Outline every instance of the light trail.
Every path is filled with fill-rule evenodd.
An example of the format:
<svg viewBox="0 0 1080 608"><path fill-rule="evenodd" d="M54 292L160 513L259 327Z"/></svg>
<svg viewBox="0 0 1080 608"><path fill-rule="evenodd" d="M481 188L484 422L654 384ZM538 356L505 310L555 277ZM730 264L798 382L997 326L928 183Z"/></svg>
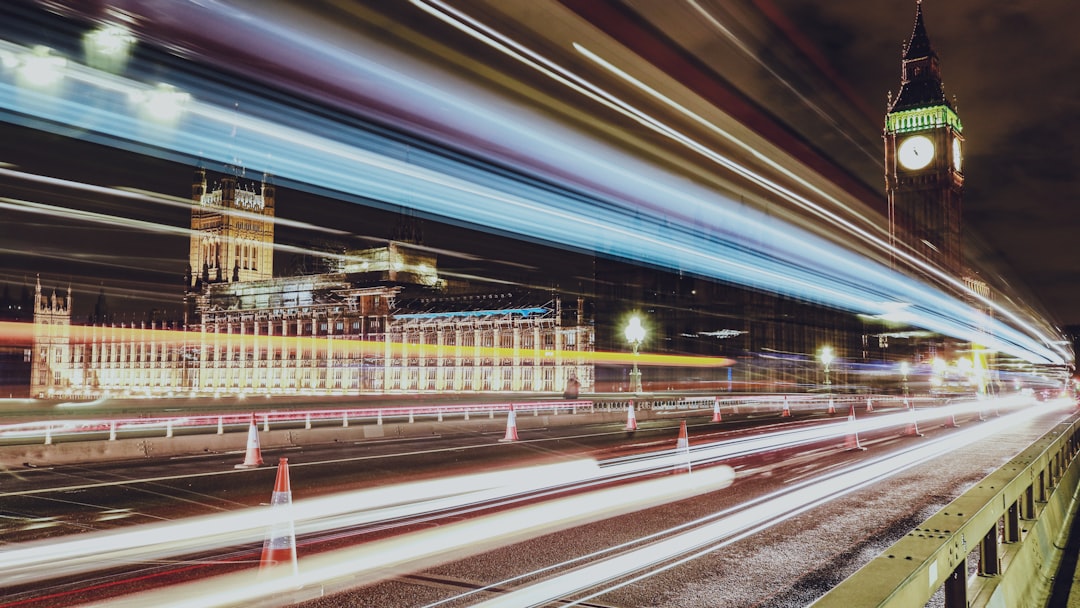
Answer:
<svg viewBox="0 0 1080 608"><path fill-rule="evenodd" d="M165 523L142 525L123 530L82 534L73 539L66 538L13 545L0 554L0 568L9 584L22 584L114 566L158 560L199 551L260 541L272 525L293 519L298 534L313 534L329 530L367 525L522 497L559 488L580 488L656 474L691 464L698 476L700 466L742 456L830 440L838 440L852 431L850 423L844 420L746 438L739 438L692 447L689 454L677 448L597 463L593 461L579 461L396 485L297 501L289 513L271 509L252 509ZM870 417L859 422L859 431L881 430L905 424L911 419L909 412ZM980 405L965 403L923 414L923 419L939 418L953 413L974 411ZM427 557L427 542L418 542L412 559L401 558L403 564ZM998 404L998 410L1023 406L1021 399L1010 399ZM460 542L481 542L483 536L472 533ZM132 480L90 485L86 487L138 482ZM395 539L392 544L409 544ZM594 503L607 504L597 498ZM553 506L546 511L559 511Z"/></svg>
<svg viewBox="0 0 1080 608"><path fill-rule="evenodd" d="M545 605L558 599L562 605L575 605L592 600L614 590L656 575L804 513L814 508L1001 432L1007 432L1021 412L994 420L965 431L925 442L896 454L871 460L824 476L820 479L777 493L767 500L686 531L671 530L675 535L591 564L476 604L477 608L519 608ZM564 599L600 586L604 588L568 602Z"/></svg>
<svg viewBox="0 0 1080 608"><path fill-rule="evenodd" d="M773 169L838 207L844 209L875 230L870 232L762 175L748 169L583 78L561 67L439 0L410 0L416 5L430 14L583 95L629 117L644 126L679 143L723 167L808 211L877 250L897 256L914 266L1011 320L1053 349L1056 341L1008 309L972 289L963 281L920 259L907 249L899 250L889 244L885 238L887 232L842 203L714 123L681 105L578 43L572 43L577 51L598 65L711 132L715 133ZM906 319L929 329L936 329L917 319ZM955 307L955 302L942 298L938 303ZM1058 352L1065 357L1066 351L1058 347Z"/></svg>
<svg viewBox="0 0 1080 608"><path fill-rule="evenodd" d="M66 331L70 346L96 343L102 340L115 344L152 342L159 348L169 348L171 353L190 352L202 357L201 361L210 362L222 351L227 350L231 353L245 352L253 356L256 349L268 357L273 353L293 353L297 359L349 361L357 361L366 356L383 357L387 355L404 358L410 356L424 358L453 357L454 346L420 345L388 340L336 340L331 336L235 336L231 334L207 333L176 329L156 329L136 326L132 323L127 326L71 325ZM474 356L495 359L529 355L537 359L577 361L594 364L629 364L635 362L640 366L716 368L730 366L735 362L725 357L648 353L630 353L623 351L583 351L549 348L539 344L530 349L495 346L473 347ZM34 342L35 326L29 322L0 321L0 343L22 344ZM114 391L148 395L171 395L185 392L179 387L147 387L130 391L123 382L104 376L94 390L106 393ZM224 394L256 394L257 388L249 388L220 391ZM73 364L73 371L82 371L82 366ZM293 390L288 394L302 394L303 390ZM179 356L175 356L173 363L179 362ZM502 314L496 309L493 314Z"/></svg>
<svg viewBox="0 0 1080 608"><path fill-rule="evenodd" d="M250 584L250 574L227 575L201 582L109 600L108 606L208 607L244 604L273 597L277 602L288 603L298 588L315 588L321 594L338 579L346 580L335 584L353 586L404 573L468 553L474 553L557 530L619 515L725 488L732 483L734 472L728 467L718 466L686 475L663 477L553 500L466 521L445 525L432 530L365 544L359 547L300 559L300 572L297 576L268 578L257 585Z"/></svg>
<svg viewBox="0 0 1080 608"><path fill-rule="evenodd" d="M204 550L262 541L268 529L274 525L295 520L298 534L313 533L345 526L356 526L463 506L564 485L598 476L598 467L594 461L580 460L569 462L393 485L294 502L288 513L273 509L246 509L235 512L190 518L176 522L145 524L114 531L81 534L76 538L36 541L8 547L0 555L0 571L4 572L4 585L19 585L126 564L141 563Z"/></svg>
<svg viewBox="0 0 1080 608"><path fill-rule="evenodd" d="M285 178L314 184L350 195L400 204L441 216L451 216L495 229L724 279L872 315L887 314L896 302L911 302L911 322L944 334L986 343L988 347L1029 360L1057 363L1064 361L1057 351L994 318L987 323L990 333L972 319L970 307L931 288L863 260L837 246L791 228L779 229L769 218L726 200L715 192L667 177L644 183L637 177L638 195L716 216L704 228L649 209L642 216L634 216L635 199L600 201L469 168L452 159L416 151L410 163L361 149L373 136L336 124L337 140L316 136L330 127L292 128L199 101L197 95L185 105L185 112L176 128L148 127L129 112L131 93L154 89L69 62L65 68L71 91L48 94L0 82L0 105L21 113L100 132L111 145L149 145L191 157L206 156L224 128L236 133L229 146L247 158L263 158L261 151L276 150L275 173ZM15 58L27 50L5 43L0 49ZM219 162L233 161L219 152ZM92 108L80 99L94 99ZM310 116L312 124L325 122Z"/></svg>
<svg viewBox="0 0 1080 608"><path fill-rule="evenodd" d="M751 61L757 64L815 114L822 121L830 125L835 133L849 142L853 147L857 148L866 156L875 161L879 161L879 152L875 149L871 150L863 146L839 124L834 115L802 93L795 84L785 78L755 53L753 49L722 23L708 10L695 0L685 0L689 6L709 23L712 27L726 38ZM852 93L846 86L841 86L842 90L851 97L860 108L865 110ZM839 85L845 84L840 81Z"/></svg>
<svg viewBox="0 0 1080 608"><path fill-rule="evenodd" d="M0 162L0 176L16 180L57 188L82 192L95 197L113 197L137 203L149 203L188 210L192 207L192 200L139 189L102 186L25 172L8 167L13 167ZM270 219L277 226L322 232L339 235L350 234L346 231L276 216ZM266 220L265 216L238 209L222 209L223 214L241 218ZM39 203L32 203L32 207L59 211L58 216L62 218L64 213L77 214L80 210L57 206L51 206ZM173 226L159 225L160 230L176 230ZM9 202L21 202L5 198ZM119 220L118 216L106 216ZM152 226L144 228L153 230Z"/></svg>
<svg viewBox="0 0 1080 608"><path fill-rule="evenodd" d="M656 480L606 489L526 507L359 546L301 558L299 576L274 578L252 585L250 574L231 574L171 588L110 600L110 605L201 606L285 604L382 580L548 533L663 502L719 489L731 482L731 469L722 466L698 469L692 474L667 477L671 486ZM645 577L692 559L881 480L1007 429L1028 412L1022 411L933 440L927 440L899 454L881 457L788 488L650 537L672 536L510 593L481 606L533 606L563 598L577 590L583 590L651 568ZM602 468L610 479L626 479L634 470L667 471L687 464L686 455L676 450L667 450L636 462L627 459ZM778 433L778 443L789 446L791 434ZM697 449L691 451L694 465L702 461ZM550 568L573 564L581 560L573 560ZM644 539L618 547L624 549Z"/></svg>

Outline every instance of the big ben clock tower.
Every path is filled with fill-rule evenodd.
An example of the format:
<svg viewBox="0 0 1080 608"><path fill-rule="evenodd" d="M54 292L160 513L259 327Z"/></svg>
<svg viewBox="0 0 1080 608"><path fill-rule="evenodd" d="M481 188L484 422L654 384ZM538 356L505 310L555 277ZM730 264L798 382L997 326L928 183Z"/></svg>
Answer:
<svg viewBox="0 0 1080 608"><path fill-rule="evenodd" d="M913 32L902 55L902 79L899 93L890 99L884 127L885 172L891 239L893 246L939 266L957 277L963 273L961 245L961 207L963 180L963 142L961 122L954 106L945 96L938 57L932 47L927 34L920 0L918 4Z"/></svg>

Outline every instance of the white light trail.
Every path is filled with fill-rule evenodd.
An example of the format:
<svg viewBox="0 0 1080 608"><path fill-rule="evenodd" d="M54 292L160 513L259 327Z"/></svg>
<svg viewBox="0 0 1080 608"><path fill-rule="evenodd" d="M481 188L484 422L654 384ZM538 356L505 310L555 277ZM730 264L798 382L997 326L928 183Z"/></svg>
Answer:
<svg viewBox="0 0 1080 608"><path fill-rule="evenodd" d="M663 477L553 500L367 544L354 548L317 555L300 560L298 576L269 578L253 585L250 574L227 575L192 584L110 600L108 606L153 606L167 608L242 605L268 598L287 604L299 588L316 589L319 594L409 572L452 558L475 553L568 527L615 516L725 488L733 481L734 473L730 467L716 466L690 474Z"/></svg>
<svg viewBox="0 0 1080 608"><path fill-rule="evenodd" d="M719 549L752 534L776 525L818 506L999 433L1008 431L1018 416L1027 415L1021 412L990 421L965 431L925 442L897 454L876 459L827 475L816 481L785 492L712 522L604 560L593 563L476 604L476 608L517 608L546 605L550 602L576 596L578 593L606 585L603 589L560 604L573 605L591 600L615 589L623 587ZM626 579L610 586L605 583L620 579Z"/></svg>
<svg viewBox="0 0 1080 608"><path fill-rule="evenodd" d="M522 45L439 0L410 0L421 9L543 74L669 138L804 209L878 250L893 254L1011 320L1063 356L1067 354L1066 349L1054 348L1055 340L1010 310L974 290L961 280L920 259L907 250L894 248L883 237L886 233L879 227L872 233L764 176L746 168L583 78L526 48ZM578 43L572 43L575 49L590 60L709 131L714 132L782 175L793 180L830 203L851 213L870 226L875 225L842 202L826 193L714 123L695 113ZM904 320L935 330L922 318L915 316ZM955 308L955 302L942 298L943 303ZM975 314L970 307L962 306L968 314Z"/></svg>
<svg viewBox="0 0 1080 608"><path fill-rule="evenodd" d="M632 175L637 198L600 200L485 171L451 157L415 150L404 160L377 152L377 136L290 109L277 114L278 122L200 101L197 89L173 129L147 125L130 110L130 94L155 88L68 62L63 73L71 80L59 92L29 91L0 79L0 108L97 133L107 143L153 152L230 162L237 156L260 159L275 149L274 173L287 179L314 184L352 196L398 204L504 231L740 283L856 312L879 315L896 302L911 302L912 322L942 334L982 343L990 348L1034 362L1064 363L1059 350L996 319L975 321L967 304L793 227L779 227L774 220L707 189L666 175L650 181ZM636 203L641 199L664 202L668 209L696 210L681 217ZM0 42L0 50L16 56L26 49ZM231 132L229 151L219 150L222 130ZM259 111L272 115L273 101L259 100ZM623 161L613 158L605 162L618 175ZM690 216L711 218L702 224L685 219ZM280 123L293 120L296 128ZM333 140L318 133L334 133Z"/></svg>
<svg viewBox="0 0 1080 608"><path fill-rule="evenodd" d="M9 545L0 554L0 571L4 572L4 584L17 585L132 563L142 563L207 549L261 541L268 529L290 515L271 509L247 509L236 512L191 518L180 521L138 525L121 530L81 534L76 537ZM295 519L297 533L303 534L341 527L367 524L444 510L595 478L600 474L595 461L580 460L550 465L519 468L394 485L293 502L291 514Z"/></svg>
<svg viewBox="0 0 1080 608"><path fill-rule="evenodd" d="M687 463L686 452L672 449L597 463L593 461L578 461L403 484L296 501L293 508L297 533L304 534L417 516L567 486L587 487L594 484L664 472ZM75 574L114 565L164 559L181 554L261 540L267 528L280 520L283 513L264 509L250 510L139 526L124 530L84 534L72 539L66 538L15 545L0 553L0 569L13 584L32 582L66 574ZM838 420L773 433L691 446L690 463L695 468L735 457L841 438L852 430L846 420ZM857 424L860 433L906 425L912 418L909 412L864 417ZM976 411L987 401L919 410L920 420L939 419L949 415ZM1021 406L1026 402L1018 397L994 403L997 411ZM138 482L130 481L88 484L84 487Z"/></svg>

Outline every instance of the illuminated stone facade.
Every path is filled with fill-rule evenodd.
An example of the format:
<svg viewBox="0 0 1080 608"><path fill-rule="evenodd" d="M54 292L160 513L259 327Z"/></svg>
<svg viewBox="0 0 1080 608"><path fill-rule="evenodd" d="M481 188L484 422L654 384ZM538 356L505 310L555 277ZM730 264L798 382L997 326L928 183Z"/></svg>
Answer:
<svg viewBox="0 0 1080 608"><path fill-rule="evenodd" d="M35 287L34 301L33 356L31 376L31 395L37 395L46 393L58 386L80 386L85 379L78 369L72 364L81 354L77 358L71 349L70 337L71 295L69 289L66 295L60 296L55 290L49 295L43 294L39 278Z"/></svg>
<svg viewBox="0 0 1080 608"><path fill-rule="evenodd" d="M272 254L273 188L264 181L259 195L230 177L208 195L201 170L193 188L190 266L201 270L185 278L188 313L184 323L149 322L71 326L71 296L35 296L35 339L31 393L33 397L94 397L104 395L352 394L399 392L439 393L460 392L564 393L569 386L592 391L594 380L594 328L585 317L581 298L565 307L559 294L515 291L481 292L467 285L448 286L438 276L436 257L418 245L393 241L383 247L332 256L328 263L337 272L272 279Z"/></svg>
<svg viewBox="0 0 1080 608"><path fill-rule="evenodd" d="M257 189L246 185L235 177L226 175L215 188L208 188L205 171L200 168L192 185L191 239L189 256L188 279L194 275L203 282L228 280L247 281L270 279L273 275L274 205L275 187L264 180Z"/></svg>

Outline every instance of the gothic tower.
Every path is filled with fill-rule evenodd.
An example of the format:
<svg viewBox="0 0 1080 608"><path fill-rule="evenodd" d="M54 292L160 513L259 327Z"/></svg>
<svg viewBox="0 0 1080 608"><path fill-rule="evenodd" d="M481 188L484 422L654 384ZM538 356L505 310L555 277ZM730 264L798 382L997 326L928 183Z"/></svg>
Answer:
<svg viewBox="0 0 1080 608"><path fill-rule="evenodd" d="M58 295L55 289L47 296L42 293L40 278L36 282L33 307L34 333L31 370L31 397L47 397L66 394L75 381L70 350L71 289L69 285L66 297Z"/></svg>
<svg viewBox="0 0 1080 608"><path fill-rule="evenodd" d="M199 168L196 173L192 188L191 234L188 271L185 275L187 291L198 291L205 282L250 281L269 279L273 277L274 186L265 175L257 193L254 184L246 183L232 175L226 176L212 189L208 187L205 170Z"/></svg>
<svg viewBox="0 0 1080 608"><path fill-rule="evenodd" d="M963 273L961 242L962 221L961 206L963 183L962 149L963 145L962 126L954 104L947 99L943 87L938 56L932 48L926 29L920 0L918 4L913 32L902 53L902 78L899 93L894 97L890 95L884 130L885 177L889 216L891 244L940 267L958 277Z"/></svg>

